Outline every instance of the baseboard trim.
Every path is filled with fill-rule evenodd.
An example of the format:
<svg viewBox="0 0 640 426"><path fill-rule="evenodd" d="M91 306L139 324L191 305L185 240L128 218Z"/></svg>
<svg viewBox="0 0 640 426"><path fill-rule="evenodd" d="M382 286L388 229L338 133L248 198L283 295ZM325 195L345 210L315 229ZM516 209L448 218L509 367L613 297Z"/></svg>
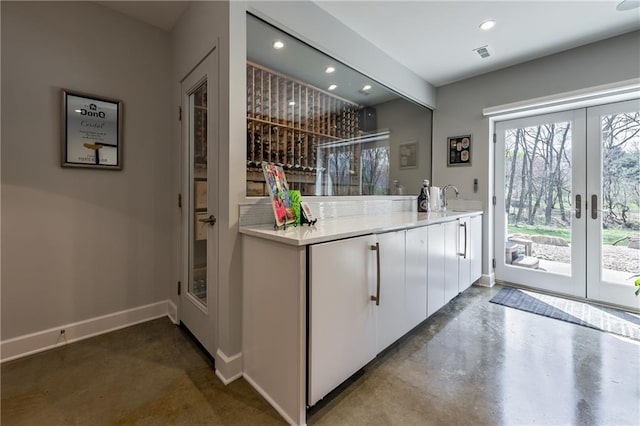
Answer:
<svg viewBox="0 0 640 426"><path fill-rule="evenodd" d="M225 386L238 379L242 377L243 373L241 372L229 378L224 377L216 365L215 375L221 380Z"/></svg>
<svg viewBox="0 0 640 426"><path fill-rule="evenodd" d="M179 324L177 312L178 311L177 306L172 300L168 300L167 303L167 314L169 318L174 324Z"/></svg>
<svg viewBox="0 0 640 426"><path fill-rule="evenodd" d="M478 283L479 286L488 287L493 287L496 283L495 279L495 275L496 274L492 273L487 275L485 274L482 275Z"/></svg>
<svg viewBox="0 0 640 426"><path fill-rule="evenodd" d="M283 418L286 422L293 426L299 426L298 422L294 422L284 410L263 390L252 378L245 373L244 372L243 376L246 381L272 406Z"/></svg>
<svg viewBox="0 0 640 426"><path fill-rule="evenodd" d="M166 300L89 319L56 327L46 330L0 341L0 363L2 363L64 345L151 320L167 316L173 321L170 315L171 309L170 305L171 301ZM64 334L60 333L64 329Z"/></svg>
<svg viewBox="0 0 640 426"><path fill-rule="evenodd" d="M219 349L216 352L216 374L225 386L243 376L243 355L241 352L229 357Z"/></svg>

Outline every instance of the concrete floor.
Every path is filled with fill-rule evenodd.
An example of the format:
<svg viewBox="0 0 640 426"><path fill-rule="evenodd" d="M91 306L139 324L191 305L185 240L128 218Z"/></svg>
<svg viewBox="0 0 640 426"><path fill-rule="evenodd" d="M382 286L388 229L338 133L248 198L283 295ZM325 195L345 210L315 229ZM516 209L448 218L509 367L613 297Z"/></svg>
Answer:
<svg viewBox="0 0 640 426"><path fill-rule="evenodd" d="M548 425L563 424L596 425L640 425L640 343L591 329L493 304L487 301L499 290L473 287L461 295L379 358L339 393L332 394L310 412L309 425ZM224 387L215 375L208 360L185 333L166 319L160 319L4 364L1 369L1 425L207 424L240 425L285 424L276 412L242 379Z"/></svg>

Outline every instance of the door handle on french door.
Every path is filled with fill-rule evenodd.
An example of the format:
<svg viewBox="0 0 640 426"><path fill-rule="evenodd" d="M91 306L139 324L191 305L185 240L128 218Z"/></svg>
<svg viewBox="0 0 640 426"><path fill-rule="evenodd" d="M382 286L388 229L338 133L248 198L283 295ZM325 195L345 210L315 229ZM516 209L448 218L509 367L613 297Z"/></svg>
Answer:
<svg viewBox="0 0 640 426"><path fill-rule="evenodd" d="M597 205L598 207L597 200L597 195L593 194L591 197L591 218L593 219L597 219L598 213Z"/></svg>
<svg viewBox="0 0 640 426"><path fill-rule="evenodd" d="M370 300L376 302L376 306L379 306L380 302L380 279L381 281L380 272L380 251L379 242L375 242L377 244L369 246L372 251L376 251L376 257L377 275L376 296L370 296Z"/></svg>
<svg viewBox="0 0 640 426"><path fill-rule="evenodd" d="M212 226L216 224L217 220L214 215L211 215L207 218L203 219L199 219L200 222L206 223L210 226Z"/></svg>
<svg viewBox="0 0 640 426"><path fill-rule="evenodd" d="M581 204L581 195L577 194L575 197L575 211L576 219L580 219L581 217L581 209L582 211Z"/></svg>

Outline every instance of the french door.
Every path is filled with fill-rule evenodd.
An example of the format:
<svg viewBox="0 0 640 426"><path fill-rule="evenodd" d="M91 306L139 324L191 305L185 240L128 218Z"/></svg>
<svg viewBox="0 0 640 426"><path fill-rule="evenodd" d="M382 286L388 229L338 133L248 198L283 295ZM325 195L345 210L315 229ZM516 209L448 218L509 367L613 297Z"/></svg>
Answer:
<svg viewBox="0 0 640 426"><path fill-rule="evenodd" d="M640 236L640 123L639 102L631 101L501 122L496 124L497 141L496 150L496 279L554 292L632 308L640 309L640 298L634 296L633 275L640 272L640 251L637 247Z"/></svg>
<svg viewBox="0 0 640 426"><path fill-rule="evenodd" d="M217 276L217 247L218 233L216 225L217 206L217 164L218 160L217 119L217 50L214 49L182 82L182 115L183 153L182 172L183 188L182 192L183 264L182 273L184 285L180 287L180 320L211 355L215 355L216 340Z"/></svg>
<svg viewBox="0 0 640 426"><path fill-rule="evenodd" d="M588 207L586 212L588 241L587 252L587 297L596 300L639 309L640 298L633 295L634 281L633 274L640 274L640 99L620 103L604 105L587 109L587 140L588 144L587 165L587 185L586 200Z"/></svg>

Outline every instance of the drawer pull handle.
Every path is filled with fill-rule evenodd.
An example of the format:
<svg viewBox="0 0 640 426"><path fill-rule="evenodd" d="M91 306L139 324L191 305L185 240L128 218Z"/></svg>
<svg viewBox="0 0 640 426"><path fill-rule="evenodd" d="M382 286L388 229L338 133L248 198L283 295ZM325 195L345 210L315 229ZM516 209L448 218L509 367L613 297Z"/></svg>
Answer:
<svg viewBox="0 0 640 426"><path fill-rule="evenodd" d="M380 273L380 255L379 242L375 242L377 244L369 246L372 251L376 251L376 267L377 273L376 296L370 296L371 301L375 301L378 307L380 303L380 278L381 280Z"/></svg>
<svg viewBox="0 0 640 426"><path fill-rule="evenodd" d="M461 253L459 253L459 256L463 256L464 259L468 258L467 257L467 223L465 222L461 223L460 222L460 227L463 228L464 228L464 251Z"/></svg>

